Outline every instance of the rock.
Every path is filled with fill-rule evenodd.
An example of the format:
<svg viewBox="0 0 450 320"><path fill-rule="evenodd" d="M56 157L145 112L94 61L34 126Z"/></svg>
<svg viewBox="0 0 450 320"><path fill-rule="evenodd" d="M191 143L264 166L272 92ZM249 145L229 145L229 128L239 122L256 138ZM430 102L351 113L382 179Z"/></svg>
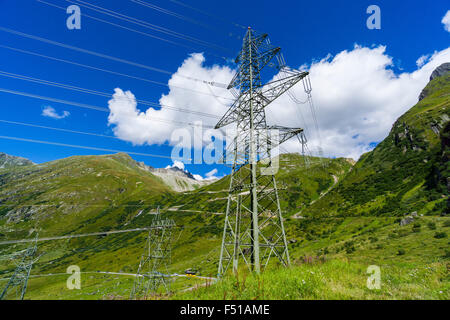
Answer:
<svg viewBox="0 0 450 320"><path fill-rule="evenodd" d="M292 244L297 242L297 240L295 239L290 239L289 242L290 243Z"/></svg>
<svg viewBox="0 0 450 320"><path fill-rule="evenodd" d="M404 226L409 224L413 222L414 220L414 218L410 216L407 216L407 217L401 220L400 222L400 226Z"/></svg>
<svg viewBox="0 0 450 320"><path fill-rule="evenodd" d="M430 77L430 81L431 81L436 78L442 76L447 73L450 72L450 63L443 63L433 71ZM428 94L428 93L425 89L420 93L419 100L420 101L425 98Z"/></svg>
<svg viewBox="0 0 450 320"><path fill-rule="evenodd" d="M445 73L450 72L450 63L448 62L442 64L434 70L430 77L430 81L431 81L436 78L444 75Z"/></svg>
<svg viewBox="0 0 450 320"><path fill-rule="evenodd" d="M413 212L411 214L412 217L418 217L418 215L417 211Z"/></svg>

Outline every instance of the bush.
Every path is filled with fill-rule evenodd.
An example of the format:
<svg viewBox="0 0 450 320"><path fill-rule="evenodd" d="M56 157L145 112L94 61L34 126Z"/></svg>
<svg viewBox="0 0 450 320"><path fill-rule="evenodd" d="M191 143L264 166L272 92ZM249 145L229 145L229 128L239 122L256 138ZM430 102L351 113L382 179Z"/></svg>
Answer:
<svg viewBox="0 0 450 320"><path fill-rule="evenodd" d="M434 238L439 239L444 238L448 237L447 236L446 232L436 232L434 236Z"/></svg>
<svg viewBox="0 0 450 320"><path fill-rule="evenodd" d="M353 246L349 247L346 248L346 253L349 254L353 253L355 251L355 247Z"/></svg>
<svg viewBox="0 0 450 320"><path fill-rule="evenodd" d="M429 222L427 225L430 230L434 230L436 229L436 225L435 222Z"/></svg>
<svg viewBox="0 0 450 320"><path fill-rule="evenodd" d="M378 241L378 238L376 237L371 236L370 238L369 236L369 240L372 244L373 243Z"/></svg>
<svg viewBox="0 0 450 320"><path fill-rule="evenodd" d="M399 249L397 253L397 255L400 255L398 256L403 255L406 253L404 249Z"/></svg>

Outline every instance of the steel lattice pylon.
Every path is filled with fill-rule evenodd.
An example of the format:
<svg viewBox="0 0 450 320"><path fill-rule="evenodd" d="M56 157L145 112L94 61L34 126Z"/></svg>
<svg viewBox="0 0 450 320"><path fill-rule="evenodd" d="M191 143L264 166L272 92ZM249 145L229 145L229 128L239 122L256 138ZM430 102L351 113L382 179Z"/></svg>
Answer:
<svg viewBox="0 0 450 320"><path fill-rule="evenodd" d="M235 122L237 130L233 143L227 152L226 161L232 163L232 168L218 272L219 277L225 274L231 264L233 271L237 271L240 257L249 269L258 272L268 264L270 259L276 256L284 266L290 265L290 261L275 177L275 170L271 153L275 147L294 136L303 134L303 129L278 126L267 126L265 108L276 99L309 74L286 67L280 48L272 46L266 34L259 35L249 27L243 42L243 46L236 60L239 67L229 86L236 99L232 106L217 124L217 129ZM262 71L273 66L280 77L266 84L262 84Z"/></svg>
<svg viewBox="0 0 450 320"><path fill-rule="evenodd" d="M26 292L29 278L32 266L36 261L39 257L36 257L37 251L37 245L38 235L36 235L35 239L32 245L20 253L21 258L17 265L14 273L9 280L7 284L1 293L0 300L7 299L13 293L17 299L23 300Z"/></svg>
<svg viewBox="0 0 450 320"><path fill-rule="evenodd" d="M158 208L150 228L147 239L144 251L141 257L136 277L131 294L131 299L135 299L139 297L147 298L149 294L156 294L158 289L163 286L167 293L170 291L170 276L168 273L168 267L171 262L171 249L172 233L175 222L171 219L162 219Z"/></svg>

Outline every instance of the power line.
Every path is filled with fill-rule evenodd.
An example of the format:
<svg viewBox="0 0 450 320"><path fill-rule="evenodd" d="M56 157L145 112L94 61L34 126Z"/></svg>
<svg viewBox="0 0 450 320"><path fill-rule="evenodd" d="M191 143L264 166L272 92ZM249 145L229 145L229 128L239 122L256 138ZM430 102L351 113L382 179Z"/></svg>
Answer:
<svg viewBox="0 0 450 320"><path fill-rule="evenodd" d="M223 19L222 17L210 13L186 4L182 2L174 0L168 0L171 2L183 7L188 8L192 10L196 11L202 14L210 17L216 19L218 19L224 22L232 24L234 26L245 30L247 27L237 23Z"/></svg>
<svg viewBox="0 0 450 320"><path fill-rule="evenodd" d="M78 131L67 129L51 127L34 124L19 122L0 119L0 122L3 123L18 125L37 128L45 129L64 132L71 133L81 134L85 135L96 136L106 138L110 138L120 140L122 140L114 136L86 132Z"/></svg>
<svg viewBox="0 0 450 320"><path fill-rule="evenodd" d="M169 10L140 0L130 0L130 1L154 10L177 18L184 21L201 26L202 27L210 30L215 28L212 27L196 20Z"/></svg>
<svg viewBox="0 0 450 320"><path fill-rule="evenodd" d="M197 44L203 46L222 50L229 53L228 49L213 43L206 41L181 33L138 19L127 15L116 12L100 6L89 3L85 1L77 0L66 0L67 2L76 4L86 8L109 16L138 25L151 30L165 34Z"/></svg>
<svg viewBox="0 0 450 320"><path fill-rule="evenodd" d="M110 111L109 109L91 105L75 102L67 100L58 99L50 97L42 96L13 90L2 88L0 88L0 92L9 93L11 94L43 100L80 107L93 110L105 112L109 113ZM214 129L214 126L208 125L202 125L194 123L160 118L153 117L147 121L155 121L167 123L176 123L193 127L202 127ZM125 117L130 118L130 115Z"/></svg>
<svg viewBox="0 0 450 320"><path fill-rule="evenodd" d="M84 88L50 81L45 80L12 73L6 72L0 70L0 76L12 78L25 81L37 83L41 84L65 89L84 93L89 94L101 96L110 98L111 94L94 90ZM215 118L219 118L219 116L213 114L192 110L180 108L148 101L144 100L136 99L136 102L140 103L144 105L152 106L186 113L190 113L203 116ZM128 100L128 98L120 97L118 98Z"/></svg>
<svg viewBox="0 0 450 320"><path fill-rule="evenodd" d="M134 29L124 26L105 20L83 13L83 17L86 17L90 19L110 25L129 31L138 34L163 41L184 48L194 50L198 49L188 45L187 45L176 42L154 35ZM41 0L35 0L46 5L66 11L66 8ZM207 54L224 60L225 61L230 61L225 57L221 56L211 52L206 52Z"/></svg>
<svg viewBox="0 0 450 320"><path fill-rule="evenodd" d="M71 235L52 237L46 237L35 239L8 240L0 242L0 245L14 244L19 243L23 243L39 241L48 241L66 239L85 237L92 236L96 236L113 234L122 233L135 232L146 231L150 230L155 227L148 227L146 228L139 228L124 230L120 230L100 232L88 233L75 235Z"/></svg>
<svg viewBox="0 0 450 320"><path fill-rule="evenodd" d="M171 72L137 63L131 61L92 51L58 42L44 38L24 33L14 30L2 27L0 27L0 30L12 34L46 43L72 50L114 61L153 71L161 72L166 74L173 75ZM5 46L1 46L5 48L25 53L43 57L54 60L59 60L59 61L81 66L92 69L134 78L163 86L170 87L167 83L160 82L136 77L118 73L118 72L111 71L68 61L48 56L42 55L24 50ZM176 75L182 77L211 85L216 85L221 87L224 85L213 81L205 81L200 79L196 79L188 76ZM172 87L208 95L210 94L183 87L173 86ZM220 97L222 98L232 100L228 98Z"/></svg>
<svg viewBox="0 0 450 320"><path fill-rule="evenodd" d="M177 159L176 157L172 157L161 155L151 154L145 153L141 153L111 149L102 148L77 145L67 144L47 141L30 139L17 137L5 136L0 136L0 139L11 140L25 142L29 142L33 143L50 145L66 147L74 148L91 150L108 152L119 153L126 153L140 156L144 156L160 158L173 159ZM187 159L177 158L180 160L190 160L192 159Z"/></svg>

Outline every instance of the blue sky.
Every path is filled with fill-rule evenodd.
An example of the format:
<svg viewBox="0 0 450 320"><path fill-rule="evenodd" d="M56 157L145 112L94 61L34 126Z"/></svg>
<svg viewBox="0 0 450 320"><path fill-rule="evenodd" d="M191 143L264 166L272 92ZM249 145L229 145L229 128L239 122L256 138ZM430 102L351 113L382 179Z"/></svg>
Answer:
<svg viewBox="0 0 450 320"><path fill-rule="evenodd" d="M245 30L232 24L234 22L268 33L273 43L282 47L287 63L294 68L319 61L329 55L335 56L345 50L354 50L354 45L371 48L381 45L386 47L382 54L392 58L392 65L388 67L396 74L416 72L418 57L448 49L450 34L444 28L441 20L449 8L447 0L423 1L279 1L275 6L273 1L209 1L197 0L189 1L189 5L207 12L209 16L171 1L143 0L194 20L194 24L142 6L127 0L85 0L90 3L208 42L208 47L143 28L82 7L82 30L68 30L66 26L67 15L64 11L33 0L0 0L0 27L6 28L165 70L174 74L191 53L204 53L206 68L218 63L222 67L228 65L221 57L234 58L240 47ZM167 145L134 145L129 141L36 128L2 122L11 121L113 136L113 126L108 126L108 113L0 92L0 135L75 145L170 156L172 148ZM158 102L162 94L169 94L169 87L105 73L21 53L0 47L0 71L27 76L113 94L115 88L132 91L137 99ZM0 44L156 81L166 84L172 75L160 73L47 44L0 31ZM28 158L39 163L75 155L102 154L107 152L0 139L0 151ZM71 101L107 108L109 98L77 92L0 76L0 88ZM381 9L381 30L366 29L366 7L376 3ZM173 41L184 46L179 46L83 17L83 13ZM186 165L187 170L203 175L217 167L220 175L228 173L228 168L212 165ZM132 155L135 159L156 167L165 167L173 162L169 159ZM66 110L66 117L59 119L43 116L43 109L50 107L61 116ZM71 3L63 0L44 0L65 8ZM371 149L378 141L367 140L366 145ZM181 102L177 106L189 105L189 101ZM142 111L149 107L137 105ZM212 43L225 49L212 47Z"/></svg>

